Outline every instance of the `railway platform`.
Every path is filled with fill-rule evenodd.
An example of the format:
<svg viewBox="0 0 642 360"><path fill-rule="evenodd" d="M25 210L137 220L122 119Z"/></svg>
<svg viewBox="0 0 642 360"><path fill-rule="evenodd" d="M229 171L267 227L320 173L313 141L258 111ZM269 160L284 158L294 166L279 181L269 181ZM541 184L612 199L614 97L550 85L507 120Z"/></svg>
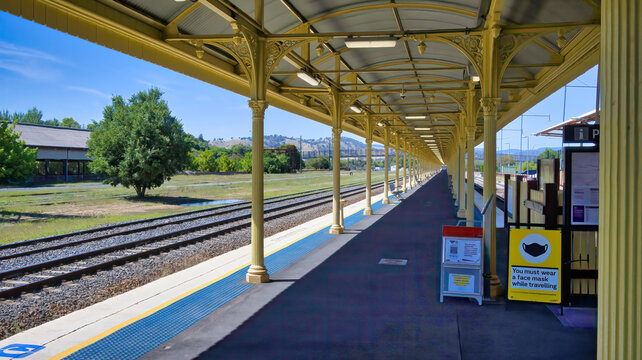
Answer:
<svg viewBox="0 0 642 360"><path fill-rule="evenodd" d="M290 359L321 358L486 359L595 358L596 329L565 327L546 305L527 303L485 302L483 306L462 298L449 298L439 303L439 273L442 225L457 223L456 210L447 189L446 175L443 171L423 185L408 192L404 201L382 206L380 196L374 199L374 216L363 216L363 202L346 207L346 232L341 235L328 235L329 215L266 239L266 263L271 276L271 283L251 285L244 281L249 250L241 248L196 266L0 342L0 347L10 343L34 344L45 347L27 358L84 359ZM498 274L505 284L506 238L498 231ZM408 260L405 266L379 265L381 258Z"/></svg>

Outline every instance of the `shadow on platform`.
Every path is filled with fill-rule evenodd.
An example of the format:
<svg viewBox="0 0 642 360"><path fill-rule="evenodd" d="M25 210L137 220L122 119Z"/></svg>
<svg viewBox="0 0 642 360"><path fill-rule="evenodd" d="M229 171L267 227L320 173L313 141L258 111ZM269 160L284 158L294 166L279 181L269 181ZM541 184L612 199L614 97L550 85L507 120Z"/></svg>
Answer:
<svg viewBox="0 0 642 360"><path fill-rule="evenodd" d="M529 303L493 304L478 305L474 301L462 298L446 298L443 303L439 303L441 225L456 223L456 210L447 189L445 173L441 173L411 196L353 239L319 266L296 282L219 343L200 355L199 359L306 359L310 358L387 359L592 359L596 352L596 331L592 329L570 328L563 326L545 305ZM498 233L498 274L506 284L506 238ZM391 266L377 265L381 258L408 259L407 266Z"/></svg>

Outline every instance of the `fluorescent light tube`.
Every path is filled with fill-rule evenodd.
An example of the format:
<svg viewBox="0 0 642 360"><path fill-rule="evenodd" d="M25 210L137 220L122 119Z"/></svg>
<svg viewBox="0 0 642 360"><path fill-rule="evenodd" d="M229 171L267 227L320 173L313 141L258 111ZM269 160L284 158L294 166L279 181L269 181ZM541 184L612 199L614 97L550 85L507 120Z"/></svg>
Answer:
<svg viewBox="0 0 642 360"><path fill-rule="evenodd" d="M414 128L414 130L421 131L426 131L431 130L431 128L425 127L416 127L418 128ZM406 119L408 118L407 116Z"/></svg>
<svg viewBox="0 0 642 360"><path fill-rule="evenodd" d="M351 48L388 48L395 47L397 42L397 38L384 38L376 39L378 38L363 39L355 38L353 39L347 39L345 42L346 47Z"/></svg>
<svg viewBox="0 0 642 360"><path fill-rule="evenodd" d="M423 134L425 135L420 135L420 137L431 138L434 136L429 134Z"/></svg>
<svg viewBox="0 0 642 360"><path fill-rule="evenodd" d="M478 76L472 76L472 81L474 82L478 82L480 81L480 77Z"/></svg>
<svg viewBox="0 0 642 360"><path fill-rule="evenodd" d="M421 120L426 119L426 116L424 115L407 115L406 114L405 119L410 120Z"/></svg>
<svg viewBox="0 0 642 360"><path fill-rule="evenodd" d="M359 107L355 105L351 105L350 108L353 111L357 113L361 113L362 111Z"/></svg>
<svg viewBox="0 0 642 360"><path fill-rule="evenodd" d="M314 86L318 86L320 84L320 80L317 79L305 72L301 71L297 73L297 77L301 79L307 83Z"/></svg>

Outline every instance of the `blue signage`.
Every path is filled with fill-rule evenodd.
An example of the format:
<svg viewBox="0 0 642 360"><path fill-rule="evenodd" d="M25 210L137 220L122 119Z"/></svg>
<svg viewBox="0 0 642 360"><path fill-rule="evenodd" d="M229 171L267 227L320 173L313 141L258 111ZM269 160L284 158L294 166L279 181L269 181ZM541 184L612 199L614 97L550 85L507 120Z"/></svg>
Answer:
<svg viewBox="0 0 642 360"><path fill-rule="evenodd" d="M24 358L32 354L45 348L44 346L28 344L12 344L4 347L0 349L0 357L13 358L15 359L20 358Z"/></svg>

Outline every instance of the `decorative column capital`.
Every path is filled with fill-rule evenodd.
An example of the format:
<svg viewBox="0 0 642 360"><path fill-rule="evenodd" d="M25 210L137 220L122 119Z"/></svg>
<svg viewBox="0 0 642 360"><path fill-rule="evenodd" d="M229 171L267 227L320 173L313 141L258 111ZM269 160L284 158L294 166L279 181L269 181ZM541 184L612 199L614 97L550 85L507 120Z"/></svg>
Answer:
<svg viewBox="0 0 642 360"><path fill-rule="evenodd" d="M265 100L250 100L249 99L248 104L251 109L253 113L253 116L261 115L262 116L269 105L267 101Z"/></svg>
<svg viewBox="0 0 642 360"><path fill-rule="evenodd" d="M501 98L495 98L485 97L480 100L480 102L484 112L484 115L496 115L501 101Z"/></svg>
<svg viewBox="0 0 642 360"><path fill-rule="evenodd" d="M475 126L468 126L465 128L466 136L468 141L474 141L475 138L476 128Z"/></svg>
<svg viewBox="0 0 642 360"><path fill-rule="evenodd" d="M333 127L332 130L332 132L335 137L339 137L341 135L342 131L342 129L337 127Z"/></svg>
<svg viewBox="0 0 642 360"><path fill-rule="evenodd" d="M371 139L365 139L365 141L366 145L371 146L373 142L373 140Z"/></svg>

